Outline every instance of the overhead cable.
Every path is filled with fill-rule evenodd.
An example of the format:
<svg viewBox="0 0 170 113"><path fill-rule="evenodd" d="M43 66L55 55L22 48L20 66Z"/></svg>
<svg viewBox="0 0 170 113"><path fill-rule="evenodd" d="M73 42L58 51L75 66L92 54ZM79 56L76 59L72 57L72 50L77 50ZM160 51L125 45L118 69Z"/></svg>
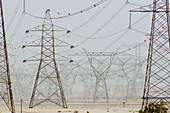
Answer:
<svg viewBox="0 0 170 113"><path fill-rule="evenodd" d="M9 29L13 22L16 16L16 14L17 14L19 9L21 5L23 0L19 0L19 1L15 9L11 18L10 19L10 20L7 25L7 31Z"/></svg>
<svg viewBox="0 0 170 113"><path fill-rule="evenodd" d="M75 47L79 46L84 43L90 39L94 36L106 26L116 17L117 17L118 13L119 15L120 13L127 5L128 4L124 4L115 14L114 12L114 15L104 24L91 35L86 39L77 44Z"/></svg>
<svg viewBox="0 0 170 113"><path fill-rule="evenodd" d="M16 34L21 24L25 14L23 12L19 19L15 28L8 42L8 43L12 43L11 42Z"/></svg>
<svg viewBox="0 0 170 113"><path fill-rule="evenodd" d="M86 8L82 10L72 13L68 13L68 14L64 16L54 17L50 19L60 19L72 16L80 14L85 12L98 6L106 2L107 1L109 0L102 0L98 2L93 5ZM39 19L44 19L44 17L37 16L27 12L26 10L25 13L25 14L32 17Z"/></svg>
<svg viewBox="0 0 170 113"><path fill-rule="evenodd" d="M88 23L96 17L98 16L96 15L98 15L111 4L112 1L113 3L113 0L110 0L107 4L102 7L102 9L101 9L90 18L82 24L80 25L76 28L71 31L74 32Z"/></svg>

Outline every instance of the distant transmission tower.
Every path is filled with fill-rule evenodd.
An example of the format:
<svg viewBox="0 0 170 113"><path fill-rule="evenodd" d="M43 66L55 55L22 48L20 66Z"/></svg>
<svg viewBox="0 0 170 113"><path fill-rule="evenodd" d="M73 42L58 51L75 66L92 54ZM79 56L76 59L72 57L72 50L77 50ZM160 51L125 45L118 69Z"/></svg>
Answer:
<svg viewBox="0 0 170 113"><path fill-rule="evenodd" d="M146 106L151 102L158 103L163 101L169 108L170 106L170 58L170 49L169 45L170 37L170 17L169 0L153 0L153 4L146 6L144 6L134 10L131 10L131 12L153 12L152 23L150 38L149 48L148 53L148 57L147 64L145 81L143 98L142 109Z"/></svg>
<svg viewBox="0 0 170 113"><path fill-rule="evenodd" d="M122 74L125 78L127 82L127 88L126 99L133 99L137 97L137 93L138 89L137 90L136 86L138 82L139 77L141 73L143 64L145 63L146 59L141 58L145 56L141 56L142 52L141 54L141 47L147 47L144 45L142 45L142 43L137 44L130 44L121 46L120 49L123 48L129 48L129 49L128 53L125 53L121 55L122 54L118 55L117 54L118 65L120 65L120 68L118 69L122 69ZM121 74L120 72L117 73ZM133 48L132 50L130 49Z"/></svg>
<svg viewBox="0 0 170 113"><path fill-rule="evenodd" d="M46 102L50 102L58 105L64 107L62 108L67 108L67 105L63 89L61 81L59 74L59 69L58 69L56 61L68 61L70 60L65 57L56 53L55 52L55 47L62 47L71 46L66 43L56 38L55 37L55 32L58 31L67 31L67 30L58 26L55 26L52 21L50 14L50 10L48 9L46 12L43 24L26 31L26 33L32 31L36 32L37 31L42 33L41 41L40 43L36 43L34 40L32 43L32 45L25 45L21 48L30 47L41 47L41 53L25 60L22 62L31 61L40 61L34 86L30 103L29 108L32 108L36 106ZM71 48L73 47L72 45Z"/></svg>
<svg viewBox="0 0 170 113"><path fill-rule="evenodd" d="M15 108L13 96L11 84L10 72L9 67L9 63L7 50L6 37L5 33L4 18L3 13L2 0L0 0L0 12L1 16L0 21L0 95L9 109L12 113L16 113L15 110Z"/></svg>
<svg viewBox="0 0 170 113"><path fill-rule="evenodd" d="M84 56L86 55L88 59L94 75L96 79L95 84L93 100L93 102L97 102L101 100L101 101L108 102L109 102L109 98L107 84L106 80L109 72L112 65L115 54L112 52L89 52L85 50L85 53L77 53L74 55L79 56ZM96 57L100 57L100 59L98 58ZM104 57L106 58L103 59L103 57ZM102 57L102 60L101 58Z"/></svg>
<svg viewBox="0 0 170 113"><path fill-rule="evenodd" d="M110 54L106 55L108 54L102 53L104 54L98 53L89 53L88 51L87 56L88 58L94 74L96 78L95 90L94 95L93 102L97 102L98 100L102 99L106 102L109 102L108 90L106 80L110 69L113 61L114 55L114 53ZM102 59L98 60L95 58L93 57L96 56L107 56L107 58L105 58L105 59L101 61L101 60ZM93 62L94 58L97 62L97 64L96 64ZM103 65L107 62L107 66L105 66ZM109 61L108 63L107 61L108 59Z"/></svg>

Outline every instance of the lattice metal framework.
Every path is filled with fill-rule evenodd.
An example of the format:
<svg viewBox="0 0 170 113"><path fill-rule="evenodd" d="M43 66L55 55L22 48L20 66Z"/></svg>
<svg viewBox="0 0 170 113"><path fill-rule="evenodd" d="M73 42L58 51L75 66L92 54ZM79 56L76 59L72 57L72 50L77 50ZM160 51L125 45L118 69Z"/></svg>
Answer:
<svg viewBox="0 0 170 113"><path fill-rule="evenodd" d="M107 84L106 80L110 69L112 65L115 54L112 52L109 53L109 51L107 54L103 52L89 52L85 51L86 54L90 64L93 72L96 79L94 95L93 100L93 102L96 102L100 100L104 100L105 102L109 102L109 100ZM105 55L105 58L99 59L95 58L98 56L98 57L100 56L104 57ZM97 63L94 63L94 61L97 61ZM103 66L105 65L107 64L107 66Z"/></svg>
<svg viewBox="0 0 170 113"><path fill-rule="evenodd" d="M117 58L120 66L120 69L122 69L122 76L125 77L125 78L127 82L127 86L126 99L134 98L137 97L136 87L136 83L139 76L141 72L142 67L142 63L141 61L135 62L137 60L133 58L136 56L131 55L133 56L127 56L129 55L125 56L124 57L126 58L120 57L122 58Z"/></svg>
<svg viewBox="0 0 170 113"><path fill-rule="evenodd" d="M2 0L0 0L0 15L1 13L0 22L0 95L9 109L12 113L15 113L15 108L13 96L11 82L9 66L9 63L7 49L6 38L5 31L4 20L3 13Z"/></svg>
<svg viewBox="0 0 170 113"><path fill-rule="evenodd" d="M66 99L73 99L73 95L74 97L73 92L73 87L76 80L76 78L75 69L74 69L77 65L73 63L60 63L62 64L58 64L60 68L59 71L60 69L60 74L62 82L65 95Z"/></svg>
<svg viewBox="0 0 170 113"><path fill-rule="evenodd" d="M111 67L113 62L114 56L115 58L115 53L113 52L88 52L87 50L83 49L85 52L70 54L70 56L87 56L88 59L94 75L96 79L95 83L94 92L93 100L94 104L96 102L102 101L107 102L109 102L109 98L108 93L107 84L106 80ZM99 58L96 57L101 57Z"/></svg>
<svg viewBox="0 0 170 113"><path fill-rule="evenodd" d="M41 47L41 53L29 58L26 60L24 60L24 62L29 61L40 61L34 86L30 103L29 108L32 108L36 106L46 102L50 102L58 105L64 107L62 108L67 108L67 105L64 93L62 86L61 80L59 74L59 72L56 61L68 61L70 60L65 57L56 53L55 52L55 47L62 47L71 46L58 39L55 39L55 31L67 31L67 30L58 26L55 26L52 21L50 14L50 10L48 9L46 12L43 24L41 25L26 31L26 33L33 31L38 31L42 32L41 43L39 44L33 41L32 44L33 45L24 45L23 48L26 47ZM40 59L39 57L40 55Z"/></svg>
<svg viewBox="0 0 170 113"><path fill-rule="evenodd" d="M151 102L158 103L162 101L169 107L170 107L170 58L170 50L169 46L170 36L170 17L169 0L153 0L153 4L146 6L144 6L134 10L131 10L131 12L153 12L152 22L151 29L150 40L148 53L148 57L147 64L145 81L143 98L142 109L146 106Z"/></svg>
<svg viewBox="0 0 170 113"><path fill-rule="evenodd" d="M115 57L115 61L117 61L116 65L120 65L119 66L118 70L119 68L121 71L122 72L117 71L117 73L120 77L124 77L125 78L127 82L126 99L130 99L134 98L133 99L137 97L138 96L137 94L137 90L139 93L139 89L138 91L136 85L137 85L139 81L138 80L142 74L143 64L146 63L146 59L145 58L147 57L142 56L141 47L146 47L146 45L142 45L142 43L138 43L140 44L127 44L120 47L120 49L127 48L129 48L129 52L127 53L122 54L118 54L116 58ZM135 49L130 49L134 47L135 47Z"/></svg>

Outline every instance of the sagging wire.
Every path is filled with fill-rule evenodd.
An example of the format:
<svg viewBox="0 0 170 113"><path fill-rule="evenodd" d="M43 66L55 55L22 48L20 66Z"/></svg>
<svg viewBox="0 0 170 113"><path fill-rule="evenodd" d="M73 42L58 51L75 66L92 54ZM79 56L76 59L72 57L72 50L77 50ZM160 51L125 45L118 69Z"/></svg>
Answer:
<svg viewBox="0 0 170 113"><path fill-rule="evenodd" d="M23 0L19 0L19 1L15 9L11 18L10 19L10 20L7 25L7 31L9 29L13 22L16 16L16 14L17 14L19 9L21 5Z"/></svg>
<svg viewBox="0 0 170 113"><path fill-rule="evenodd" d="M21 15L14 30L8 42L11 43L11 42L15 36L18 30L19 29L22 22L26 13L25 10L25 0L21 0L19 1L22 1L18 3L18 5L20 8L20 6L22 2L23 1L23 10ZM18 10L20 9L18 8L17 8L15 9Z"/></svg>
<svg viewBox="0 0 170 113"><path fill-rule="evenodd" d="M119 10L115 13L114 14L110 19L97 30L95 31L97 32L95 32L90 36L86 38L86 39L79 43L75 46L73 47L76 48L90 39L94 36L100 31L107 25L120 13L128 4L124 4L120 9L117 9ZM62 52L60 52L60 54L63 53L70 51L70 49L67 50Z"/></svg>
<svg viewBox="0 0 170 113"><path fill-rule="evenodd" d="M137 45L133 47L129 48L126 50L118 52L118 51L113 54L115 55L122 54L130 51L140 46L141 46L147 42L147 40L144 40L144 42L140 43ZM83 57L80 61L76 62L75 60L77 66L75 66L75 68L80 67L81 67L83 66L79 64L87 57ZM129 30L131 29L126 29ZM126 32L125 33L126 35ZM122 34L122 36L123 36L123 35Z"/></svg>
<svg viewBox="0 0 170 113"><path fill-rule="evenodd" d="M129 27L121 30L120 32L117 32L115 34L121 33L121 32L123 32L116 40L114 40L114 42L112 42L112 44L110 44L108 47L103 50L103 52L107 50L112 46L112 44L114 44L121 39L131 30L133 30L139 33L138 32L146 35L147 33L138 31L138 30L134 29L131 28L131 26L133 26L140 22L141 20L143 20L145 17L148 16L148 14L145 15L143 17L136 21L136 22L128 24L130 25L130 28ZM86 37L86 40L93 39L92 37L89 38L89 37ZM70 49L62 52L61 53L67 52L70 51ZM103 38L103 37L97 37L97 38ZM77 46L73 47L76 48ZM114 34L111 34L113 36ZM85 38L85 37L82 37L82 38ZM130 19L130 21L132 20ZM130 18L131 18L131 17ZM124 31L124 32L123 32ZM109 35L108 35L109 36Z"/></svg>
<svg viewBox="0 0 170 113"><path fill-rule="evenodd" d="M94 15L89 19L78 27L72 30L71 33L79 38L83 38L86 39L89 37L79 35L74 33L72 33L85 25L90 21L93 19L99 14L103 11L103 9L109 6L109 4L112 4L110 3L114 1L109 1L105 6ZM126 30L126 28L121 30L120 31L119 33L119 31L115 33L109 35L98 37L90 38L93 39L100 39L113 36L114 35L119 34L121 32L125 30ZM125 4L129 4L138 6L142 6L140 5L134 4L130 2L127 0ZM129 22L130 20L129 24L129 28L131 28L131 12L130 14L130 18ZM139 22L137 20L137 22L132 25L134 25ZM144 18L146 18L144 17L142 18L140 19L142 20Z"/></svg>
<svg viewBox="0 0 170 113"><path fill-rule="evenodd" d="M19 19L15 28L8 42L8 43L12 43L11 42L15 36L24 18L25 14L23 12Z"/></svg>
<svg viewBox="0 0 170 113"><path fill-rule="evenodd" d="M142 5L137 4L129 2L130 5L137 6L141 7Z"/></svg>
<svg viewBox="0 0 170 113"><path fill-rule="evenodd" d="M108 35L102 36L91 38L92 39L101 39L110 37L118 34L122 32L128 28L123 28L125 29L121 29L121 30ZM70 33L73 34L74 36L78 36L76 37L86 39L89 37L82 36L74 33Z"/></svg>
<svg viewBox="0 0 170 113"><path fill-rule="evenodd" d="M121 39L132 29L131 26L136 24L141 21L141 20L147 16L148 15L146 15L140 19L135 22L136 23L131 24L131 14L130 16L130 22L129 26L130 24L129 28L126 28L122 30L119 32L119 31L113 34L109 35L107 36L111 36L112 35L112 36L119 33L123 32L113 43L112 41L112 44L111 44L106 48L102 51L105 51L111 47L111 45L114 44ZM108 20L110 21L108 21L99 29L89 37L85 37L81 36L81 38L85 38L85 40L80 43L79 44L75 46L75 48L80 45L87 41L87 40L91 39L104 38L104 37L91 38L94 36L94 35L98 33L98 31L99 31L104 27L116 16L117 16L117 12L118 14L125 6L129 4L129 2L126 2L125 5L124 5L113 15L111 19ZM70 50L67 50L61 53L67 52ZM75 35L77 34L72 33ZM147 33L142 33L145 34ZM124 32L122 31L126 31Z"/></svg>
<svg viewBox="0 0 170 113"><path fill-rule="evenodd" d="M130 30L133 30L137 32L139 32L146 35L147 33L132 28L132 26L136 25L138 23L144 18L149 15L148 14L145 15L141 18L132 24L132 25L130 21L130 23L128 29L118 37L116 40L113 41L109 46L108 46L103 50L103 52L109 49L109 48L112 47L115 43L117 43L119 40L122 39ZM131 17L130 17L131 18ZM130 20L131 20L131 19Z"/></svg>
<svg viewBox="0 0 170 113"><path fill-rule="evenodd" d="M106 8L114 1L112 0L110 0L106 5L101 8L103 9L101 9L90 18L82 24L76 28L71 31L74 32L78 30L78 29L82 27L88 23L92 20L98 15Z"/></svg>
<svg viewBox="0 0 170 113"><path fill-rule="evenodd" d="M130 12L130 16L129 19L130 17L129 22L129 27L128 28L129 28L135 31L146 35L147 33L134 29L135 28L132 29L132 25L138 24L137 23L139 22L148 15L143 16L141 19L140 19L134 23L133 24L131 23L132 21L131 13ZM125 28L121 30L114 33L108 35L102 36L91 38L92 39L101 39L113 36L118 34L122 32L127 29L127 28ZM71 32L71 34L78 37L78 38L82 38L86 39L89 37L79 35L75 33Z"/></svg>
<svg viewBox="0 0 170 113"><path fill-rule="evenodd" d="M131 29L132 31L132 28L127 28L125 32L124 33L119 36L121 37L119 37L106 48L103 50L103 52L109 49L112 45L113 44L114 44L119 40L125 36ZM144 42L139 44L140 45L137 45L131 48L129 48L126 50L118 52L115 53L115 55L124 53L134 49L137 48L137 47L142 45L146 43L148 41L144 40ZM83 57L79 62L76 62L77 66L77 67L74 68L81 67L80 63L87 57ZM141 20L147 16L146 14L145 16L138 20L134 23L131 25L134 25L141 21ZM139 33L145 34L147 33L141 32ZM136 31L137 33L137 30L133 30ZM138 32L139 32L139 31L138 30Z"/></svg>
<svg viewBox="0 0 170 113"><path fill-rule="evenodd" d="M75 47L77 47L84 43L90 39L94 36L106 26L119 14L120 14L120 13L127 5L128 4L124 4L111 18L104 24L91 35L86 39L77 44Z"/></svg>
<svg viewBox="0 0 170 113"><path fill-rule="evenodd" d="M106 23L107 26L108 23ZM104 28L105 26L106 25L103 26ZM88 38L89 38L89 37L88 36ZM83 43L84 43L84 42L83 41Z"/></svg>
<svg viewBox="0 0 170 113"><path fill-rule="evenodd" d="M146 35L144 36L148 36L149 34L145 32L138 30L133 28L132 30L139 33L144 34Z"/></svg>
<svg viewBox="0 0 170 113"><path fill-rule="evenodd" d="M106 51L112 46L125 36L131 29L127 28L125 32L124 32L115 40L110 44L109 43L109 47L108 45L105 49L104 48L102 52Z"/></svg>
<svg viewBox="0 0 170 113"><path fill-rule="evenodd" d="M150 14L149 13L145 15L141 18L132 24L132 26L135 25L141 21L146 17Z"/></svg>
<svg viewBox="0 0 170 113"><path fill-rule="evenodd" d="M102 0L98 2L93 5L86 8L82 10L72 13L68 13L68 15L58 17L54 17L50 19L60 19L72 16L80 14L85 12L98 6L106 2L107 1L109 0ZM44 17L37 16L27 12L26 10L25 13L25 14L34 18L40 19L44 19Z"/></svg>

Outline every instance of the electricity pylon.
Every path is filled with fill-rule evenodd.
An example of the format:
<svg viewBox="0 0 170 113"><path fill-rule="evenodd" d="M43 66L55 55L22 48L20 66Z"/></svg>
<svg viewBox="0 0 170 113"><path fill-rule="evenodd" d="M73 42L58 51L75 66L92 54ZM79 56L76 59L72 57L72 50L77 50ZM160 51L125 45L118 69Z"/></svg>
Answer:
<svg viewBox="0 0 170 113"><path fill-rule="evenodd" d="M118 53L117 58L118 64L120 67L119 69L123 70L120 72L118 72L120 76L121 72L122 74L121 76L125 78L127 82L127 88L126 95L126 99L130 99L138 97L137 96L137 91L139 91L136 87L138 82L139 82L138 80L140 77L142 73L142 69L143 65L146 61L146 60L143 55L142 57L141 47L146 47L146 45L142 45L145 43L141 43L137 44L127 44L120 47L121 50L121 48L125 49L123 48L128 48L129 50L130 51L126 51L128 52L121 55L121 54L119 55Z"/></svg>
<svg viewBox="0 0 170 113"><path fill-rule="evenodd" d="M67 100L69 99L73 99L73 91L72 93L74 82L75 84L76 76L74 67L78 65L74 64L62 63L63 64L58 64L60 68L59 71L60 69L60 74L63 86L64 92L65 92L65 96Z"/></svg>
<svg viewBox="0 0 170 113"><path fill-rule="evenodd" d="M94 91L93 102L98 102L96 101L102 100L106 102L109 102L109 98L108 93L107 84L106 80L109 72L112 65L115 54L112 52L89 52L84 49L85 52L83 53L77 53L74 55L79 56L87 56L88 59L94 75L96 79L95 88L94 88L95 90ZM105 57L103 61L103 58L101 59L96 58L97 57ZM105 64L109 64L107 66L103 65ZM97 63L94 63L94 61L97 61Z"/></svg>
<svg viewBox="0 0 170 113"><path fill-rule="evenodd" d="M2 0L0 0L0 12L1 16L0 21L0 95L9 109L12 113L16 113L15 111L15 107L14 102L12 90L10 74L9 65L9 63L7 49L6 38L5 31L4 18L3 13Z"/></svg>
<svg viewBox="0 0 170 113"><path fill-rule="evenodd" d="M121 69L122 69L122 74L125 78L127 82L127 88L126 99L133 98L137 97L136 87L136 83L139 76L141 72L142 67L142 63L141 61L137 62L136 61L136 57L134 61L134 58L136 56L127 56L129 55L125 56L126 58L127 59L117 58Z"/></svg>
<svg viewBox="0 0 170 113"><path fill-rule="evenodd" d="M153 4L146 6L141 7L134 10L129 11L132 12L151 12L153 13L151 30L149 47L148 51L148 55L146 72L144 88L143 99L142 106L142 110L146 106L147 108L148 103L152 102L154 103L158 103L163 101L169 108L170 106L170 87L169 89L170 83L170 49L169 45L170 37L170 17L169 0L153 0Z"/></svg>
<svg viewBox="0 0 170 113"><path fill-rule="evenodd" d="M31 46L30 44L26 45L25 45L21 48L30 47L41 47L41 53L34 56L23 61L23 62L30 61L40 61L34 86L31 99L30 102L29 108L32 108L36 106L46 102L50 102L63 107L63 108L67 108L67 105L63 89L59 73L59 69L58 69L56 61L68 61L69 59L57 53L55 53L55 47L62 47L71 46L66 43L56 38L55 37L55 31L65 31L67 30L63 28L58 26L55 26L52 21L50 13L50 9L46 10L45 17L42 25L38 26L26 31L26 33L33 32L37 32L37 31L42 33L41 42L37 44L36 41L33 41ZM50 91L49 89L50 87Z"/></svg>
<svg viewBox="0 0 170 113"><path fill-rule="evenodd" d="M93 53L86 52L88 59L92 68L94 74L96 78L95 90L94 95L93 102L97 102L99 99L103 99L105 102L109 102L109 98L108 93L107 83L106 80L110 69L113 61L114 55L114 53L110 54L108 57L103 60L102 61L95 58L94 59ZM104 54L101 55L101 53L98 55L95 52L95 57L96 55L98 56L104 56L106 57L106 55ZM93 64L95 63L92 61L96 60L97 62L97 64ZM108 66L104 66L104 64L107 62ZM108 60L109 58L109 62L106 61L108 61Z"/></svg>

